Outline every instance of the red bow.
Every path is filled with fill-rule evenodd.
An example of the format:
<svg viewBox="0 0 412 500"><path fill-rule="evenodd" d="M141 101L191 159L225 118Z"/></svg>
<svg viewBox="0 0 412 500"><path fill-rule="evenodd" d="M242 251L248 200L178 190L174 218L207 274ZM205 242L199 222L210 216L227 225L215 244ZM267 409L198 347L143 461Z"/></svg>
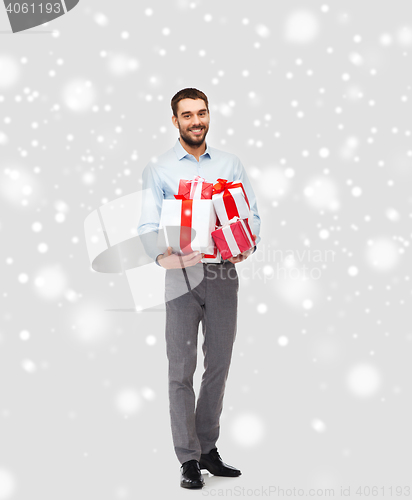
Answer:
<svg viewBox="0 0 412 500"><path fill-rule="evenodd" d="M213 186L213 194L219 193L223 191L232 184L233 184L233 182L229 182L225 179L217 179L218 182Z"/></svg>

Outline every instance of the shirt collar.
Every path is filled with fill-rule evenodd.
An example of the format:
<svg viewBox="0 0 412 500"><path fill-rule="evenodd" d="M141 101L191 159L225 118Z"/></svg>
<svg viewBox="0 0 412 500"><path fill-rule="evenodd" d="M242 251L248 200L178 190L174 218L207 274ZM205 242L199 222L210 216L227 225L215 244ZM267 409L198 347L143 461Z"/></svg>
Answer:
<svg viewBox="0 0 412 500"><path fill-rule="evenodd" d="M190 154L184 148L181 144L179 138L178 138L174 147L174 149L179 160ZM205 152L201 155L201 157L207 155L211 158L211 151L206 141L206 148Z"/></svg>

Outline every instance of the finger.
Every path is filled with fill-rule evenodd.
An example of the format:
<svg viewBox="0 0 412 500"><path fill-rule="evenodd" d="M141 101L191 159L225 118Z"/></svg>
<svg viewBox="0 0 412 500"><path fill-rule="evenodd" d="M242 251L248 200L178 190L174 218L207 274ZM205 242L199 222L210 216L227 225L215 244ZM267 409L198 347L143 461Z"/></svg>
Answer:
<svg viewBox="0 0 412 500"><path fill-rule="evenodd" d="M176 254L177 259L178 263L178 265L180 268L184 268L186 265L183 259L183 256L182 256L178 254Z"/></svg>
<svg viewBox="0 0 412 500"><path fill-rule="evenodd" d="M198 256L199 255L203 255L198 251L194 251L194 252L187 254L183 255L182 257L184 261L186 261Z"/></svg>
<svg viewBox="0 0 412 500"><path fill-rule="evenodd" d="M194 265L201 261L202 257L203 259L203 254L199 252L200 253L196 253L194 252L191 254L187 254L189 255L184 256L183 261L185 265L185 266Z"/></svg>

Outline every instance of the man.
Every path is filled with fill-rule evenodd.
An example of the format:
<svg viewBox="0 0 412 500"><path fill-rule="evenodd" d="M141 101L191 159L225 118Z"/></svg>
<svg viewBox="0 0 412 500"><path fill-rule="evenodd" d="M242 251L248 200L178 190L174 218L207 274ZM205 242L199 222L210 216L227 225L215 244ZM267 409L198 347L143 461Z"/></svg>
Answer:
<svg viewBox="0 0 412 500"><path fill-rule="evenodd" d="M165 286L166 314L166 347L169 364L169 403L172 434L175 452L181 464L181 486L187 488L202 488L204 483L200 470L205 469L215 475L234 477L241 475L239 470L223 462L215 446L219 435L219 420L223 405L223 396L231 359L237 324L237 298L239 283L235 264L243 261L256 250L256 246L240 255L218 263L202 263L203 254L196 251L184 256L177 255L170 246L163 254L159 252L156 242L163 198L172 199L178 193L179 179L191 180L197 175L214 184L220 177L230 181L241 180L245 189L253 216L249 219L255 243L259 242L260 221L255 196L243 166L237 156L210 147L206 142L210 119L208 100L205 94L197 89L187 88L178 92L171 100L173 113L172 122L179 131L179 136L174 147L146 166L143 173L143 204L138 230L147 254L160 266L166 269ZM193 386L193 375L196 367L198 329L201 320L203 335L204 370L196 408Z"/></svg>

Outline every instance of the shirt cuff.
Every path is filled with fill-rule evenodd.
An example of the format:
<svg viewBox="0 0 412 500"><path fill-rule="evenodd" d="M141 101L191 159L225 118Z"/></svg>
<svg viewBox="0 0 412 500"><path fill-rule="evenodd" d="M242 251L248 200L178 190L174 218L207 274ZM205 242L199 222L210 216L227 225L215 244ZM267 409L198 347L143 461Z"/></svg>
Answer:
<svg viewBox="0 0 412 500"><path fill-rule="evenodd" d="M155 261L155 263L160 267L164 267L162 266L161 266L157 259L159 255L162 255L160 254L156 256Z"/></svg>

